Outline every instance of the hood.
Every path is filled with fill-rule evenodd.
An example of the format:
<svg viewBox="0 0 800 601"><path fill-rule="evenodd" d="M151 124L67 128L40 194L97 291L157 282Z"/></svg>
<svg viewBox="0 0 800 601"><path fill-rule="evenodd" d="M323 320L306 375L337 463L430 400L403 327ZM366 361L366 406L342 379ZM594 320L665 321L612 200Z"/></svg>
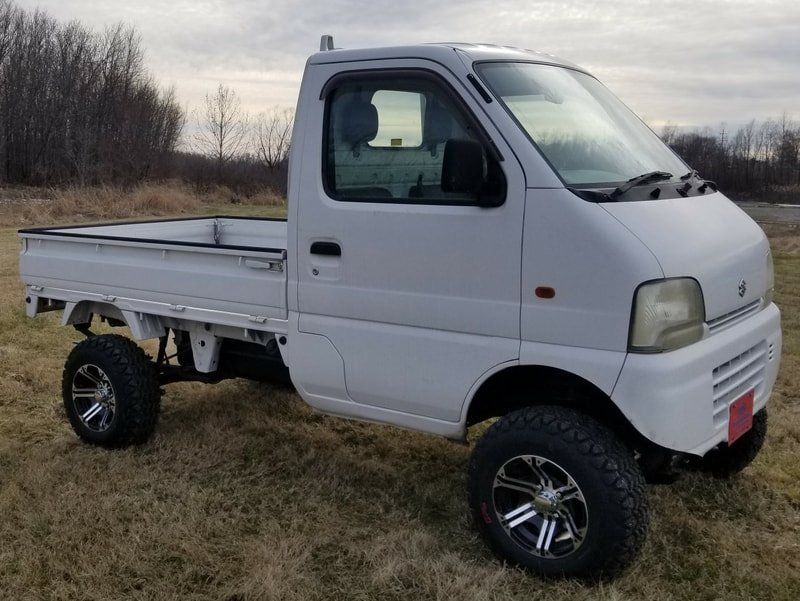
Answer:
<svg viewBox="0 0 800 601"><path fill-rule="evenodd" d="M602 207L624 225L648 247L659 262L666 277L693 277L700 283L704 297L707 321L731 312L757 300L765 294L767 286L767 259L769 252L769 244L761 228L742 210L719 192L707 196L632 202L602 203Z"/></svg>

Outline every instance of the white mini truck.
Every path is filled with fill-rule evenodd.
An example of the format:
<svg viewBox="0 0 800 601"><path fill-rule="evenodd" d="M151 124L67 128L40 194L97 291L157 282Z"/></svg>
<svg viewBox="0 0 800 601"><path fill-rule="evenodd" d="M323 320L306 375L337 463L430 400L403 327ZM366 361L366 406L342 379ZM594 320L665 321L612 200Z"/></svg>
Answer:
<svg viewBox="0 0 800 601"><path fill-rule="evenodd" d="M469 427L493 419L474 447L469 465L468 502L478 531L498 557L545 575L611 577L631 561L643 543L648 524L645 480L666 480L686 462L721 477L734 474L753 461L766 435L766 405L778 373L781 348L780 312L773 302L773 271L769 245L762 230L708 181L704 181L596 79L575 64L533 51L484 45L442 44L357 50L335 50L326 35L320 52L309 58L300 90L289 165L288 220L217 217L22 230L21 272L29 315L63 309L63 321L86 335L66 359L62 392L67 415L80 438L110 448L146 441L157 424L161 384L182 380L218 381L230 377L290 381L307 404L327 414L400 426L464 441ZM159 355L152 360L129 338L91 333L93 318L128 328L134 340L159 339Z"/></svg>

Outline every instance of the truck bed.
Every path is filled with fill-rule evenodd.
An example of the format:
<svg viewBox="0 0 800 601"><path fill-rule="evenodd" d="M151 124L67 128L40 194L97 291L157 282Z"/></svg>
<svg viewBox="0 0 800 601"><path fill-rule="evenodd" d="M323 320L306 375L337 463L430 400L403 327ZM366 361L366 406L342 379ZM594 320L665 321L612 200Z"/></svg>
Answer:
<svg viewBox="0 0 800 601"><path fill-rule="evenodd" d="M37 298L33 313L43 309L40 299L76 303L83 300L112 303L120 309L158 315L173 316L226 325L253 327L264 326L270 321L287 317L285 268L287 228L286 221L277 219L216 216L208 217L28 229L20 230L23 246L20 263L21 278Z"/></svg>

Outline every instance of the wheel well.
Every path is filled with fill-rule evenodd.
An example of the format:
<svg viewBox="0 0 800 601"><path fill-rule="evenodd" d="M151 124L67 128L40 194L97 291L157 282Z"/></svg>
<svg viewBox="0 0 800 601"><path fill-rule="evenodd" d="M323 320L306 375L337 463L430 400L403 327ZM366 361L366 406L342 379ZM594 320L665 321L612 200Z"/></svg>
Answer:
<svg viewBox="0 0 800 601"><path fill-rule="evenodd" d="M68 324L77 325L91 323L93 316L97 315L102 319L109 322L113 326L120 326L127 325L123 314L121 310L112 304L108 303L86 300L82 300L74 305L68 315L65 315L64 324Z"/></svg>
<svg viewBox="0 0 800 601"><path fill-rule="evenodd" d="M630 446L640 448L647 445L647 441L632 425L607 394L586 379L561 369L547 366L514 366L494 374L484 382L472 398L467 414L466 425L470 426L494 417L499 417L517 409L539 405L553 405L565 407L587 414L606 426Z"/></svg>

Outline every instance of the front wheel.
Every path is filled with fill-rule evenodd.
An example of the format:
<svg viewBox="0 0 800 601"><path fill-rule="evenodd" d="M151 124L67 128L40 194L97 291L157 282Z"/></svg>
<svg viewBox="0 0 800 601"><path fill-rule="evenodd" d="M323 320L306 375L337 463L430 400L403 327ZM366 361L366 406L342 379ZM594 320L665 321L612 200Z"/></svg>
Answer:
<svg viewBox="0 0 800 601"><path fill-rule="evenodd" d="M613 577L632 561L644 542L648 526L648 510L644 479L632 454L610 431L588 416L560 407L530 407L510 413L491 426L477 444L471 458L469 470L469 502L475 523L483 539L498 557L542 575L586 578Z"/></svg>

